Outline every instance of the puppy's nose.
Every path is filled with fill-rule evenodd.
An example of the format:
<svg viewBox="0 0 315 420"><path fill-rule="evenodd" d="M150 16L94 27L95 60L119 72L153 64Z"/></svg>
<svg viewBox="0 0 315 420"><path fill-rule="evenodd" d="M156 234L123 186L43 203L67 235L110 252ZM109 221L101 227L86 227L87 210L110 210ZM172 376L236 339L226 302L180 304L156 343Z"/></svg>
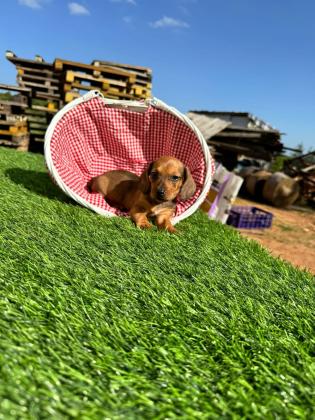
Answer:
<svg viewBox="0 0 315 420"><path fill-rule="evenodd" d="M158 189L157 187L157 194L158 198L162 199L163 197L164 199L165 191L163 187L159 187Z"/></svg>

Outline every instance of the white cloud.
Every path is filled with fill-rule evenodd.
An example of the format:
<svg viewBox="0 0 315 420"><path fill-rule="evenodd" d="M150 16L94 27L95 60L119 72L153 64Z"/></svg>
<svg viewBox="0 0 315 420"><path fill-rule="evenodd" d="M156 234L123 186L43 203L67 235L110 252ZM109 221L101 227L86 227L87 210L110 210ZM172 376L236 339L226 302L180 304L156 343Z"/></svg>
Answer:
<svg viewBox="0 0 315 420"><path fill-rule="evenodd" d="M19 4L25 6L26 6L33 9L40 9L42 6L43 0L19 0Z"/></svg>
<svg viewBox="0 0 315 420"><path fill-rule="evenodd" d="M80 4L75 2L72 2L68 4L68 9L69 7L70 14L75 15L89 15L90 13L88 9L84 6Z"/></svg>
<svg viewBox="0 0 315 420"><path fill-rule="evenodd" d="M162 28L166 27L175 28L189 28L189 24L183 21L169 17L165 16L164 17L150 24L153 28Z"/></svg>
<svg viewBox="0 0 315 420"><path fill-rule="evenodd" d="M110 0L110 2L115 3L124 3L136 6L137 5L136 0Z"/></svg>

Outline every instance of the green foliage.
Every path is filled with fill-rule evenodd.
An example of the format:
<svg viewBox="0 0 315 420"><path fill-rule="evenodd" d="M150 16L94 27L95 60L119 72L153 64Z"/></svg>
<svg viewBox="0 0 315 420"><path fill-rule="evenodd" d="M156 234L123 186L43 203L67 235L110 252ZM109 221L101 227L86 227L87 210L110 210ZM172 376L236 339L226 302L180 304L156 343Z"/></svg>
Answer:
<svg viewBox="0 0 315 420"><path fill-rule="evenodd" d="M212 222L199 212L179 225L180 235L172 235L154 230L144 232L136 229L127 218L103 218L73 203L54 186L46 173L42 157L0 148L0 362L1 370L0 393L0 418L160 419L171 418L198 419L257 419L285 418L306 419L314 418L315 367L314 310L315 294L313 277L270 255L256 243L244 239L231 228Z"/></svg>
<svg viewBox="0 0 315 420"><path fill-rule="evenodd" d="M284 166L284 162L289 159L290 159L290 157L282 155L279 155L275 157L271 165L271 171L274 172L279 172L283 171Z"/></svg>
<svg viewBox="0 0 315 420"><path fill-rule="evenodd" d="M10 92L6 92L2 93L0 91L0 100L7 101L13 100L12 99L14 95L13 96Z"/></svg>

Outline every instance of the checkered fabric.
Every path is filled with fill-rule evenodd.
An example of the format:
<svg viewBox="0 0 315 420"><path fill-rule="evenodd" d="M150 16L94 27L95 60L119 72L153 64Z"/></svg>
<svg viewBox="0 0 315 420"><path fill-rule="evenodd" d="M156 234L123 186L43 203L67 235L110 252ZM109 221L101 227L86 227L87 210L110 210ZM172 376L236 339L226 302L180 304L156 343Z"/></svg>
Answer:
<svg viewBox="0 0 315 420"><path fill-rule="evenodd" d="M78 104L67 112L56 125L50 143L50 150L54 167L68 189L72 191L91 204L99 208L118 215L123 214L108 204L100 194L87 192L87 183L90 179L107 171L116 169L127 170L139 175L148 167L149 163L164 155L174 156L188 166L197 185L197 189L194 197L187 201L177 203L175 216L180 215L195 202L203 188L206 170L206 164L200 142L192 130L178 118L167 112L151 105L143 112L111 107L98 97L88 101Z"/></svg>

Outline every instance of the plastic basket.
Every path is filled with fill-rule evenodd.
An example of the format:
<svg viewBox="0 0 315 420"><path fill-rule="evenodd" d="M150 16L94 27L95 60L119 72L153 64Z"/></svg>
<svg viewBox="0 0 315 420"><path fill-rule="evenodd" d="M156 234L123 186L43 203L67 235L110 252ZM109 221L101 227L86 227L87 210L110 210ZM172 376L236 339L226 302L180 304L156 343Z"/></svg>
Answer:
<svg viewBox="0 0 315 420"><path fill-rule="evenodd" d="M231 225L237 228L254 229L261 229L270 228L272 224L273 214L271 213L256 207L246 206L233 206L230 211L228 219L227 224Z"/></svg>

